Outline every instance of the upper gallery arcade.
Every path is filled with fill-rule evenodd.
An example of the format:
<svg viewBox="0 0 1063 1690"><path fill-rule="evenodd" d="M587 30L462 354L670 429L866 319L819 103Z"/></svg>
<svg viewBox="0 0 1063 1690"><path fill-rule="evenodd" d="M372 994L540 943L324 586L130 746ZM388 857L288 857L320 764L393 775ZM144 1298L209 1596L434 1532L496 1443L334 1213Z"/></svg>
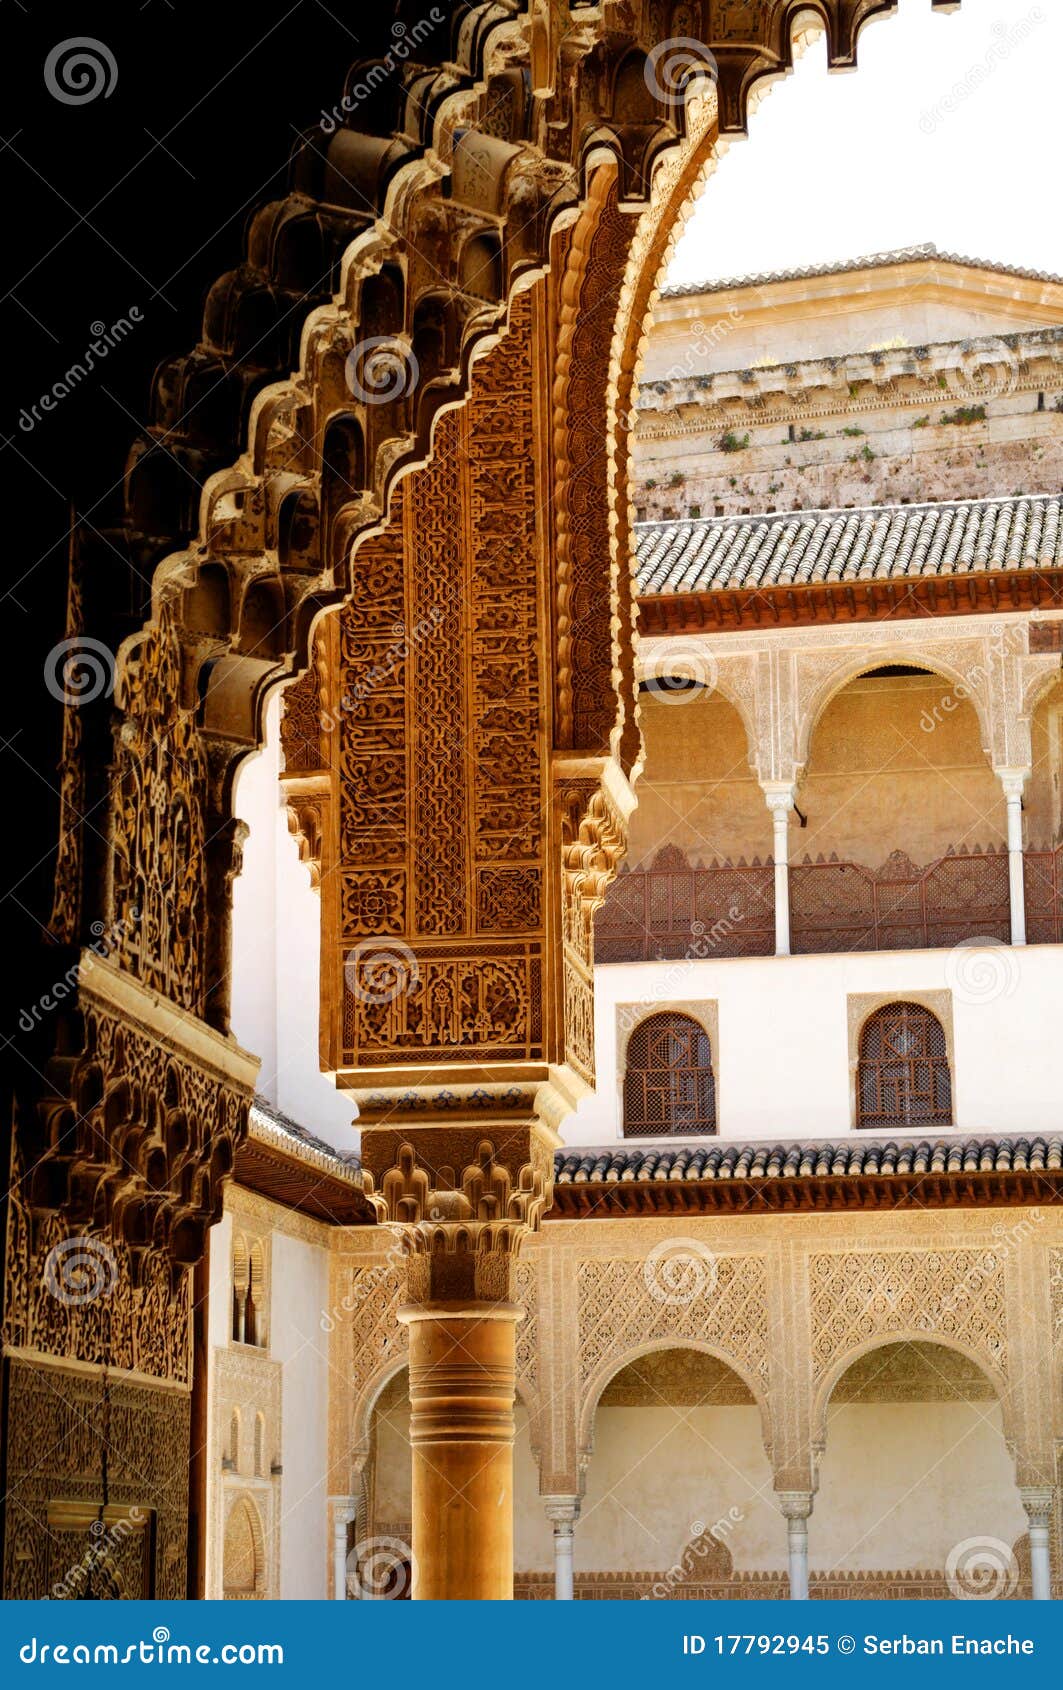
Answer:
<svg viewBox="0 0 1063 1690"><path fill-rule="evenodd" d="M351 69L334 130L299 144L288 194L253 217L244 261L211 291L198 348L159 371L149 426L127 463L124 539L154 578L146 623L111 601L89 537L74 547L69 628L120 647L115 698L67 715L54 936L82 961L77 1001L19 1103L7 1253L5 1590L28 1597L56 1587L94 1519L116 1528L98 1586L120 1595L636 1596L682 1577L702 1594L957 1594L971 1541L991 1537L1004 1591L1048 1597L1060 1579L1062 1148L1049 1009L1061 970L1058 283L917 251L805 278L754 278L693 296L657 296L678 227L728 135L811 34L825 31L830 64L849 67L879 0L586 4L455 5L437 30L401 6L418 54L390 81ZM696 1428L699 1532L674 1439L664 1488L645 1487L662 1411ZM102 1256L111 1290L82 1304L51 1289L71 1238ZM676 367L685 312L726 324L692 369ZM870 1436L886 1454L857 1507L845 1501ZM607 1528L616 1502L645 1523L640 1537Z"/></svg>

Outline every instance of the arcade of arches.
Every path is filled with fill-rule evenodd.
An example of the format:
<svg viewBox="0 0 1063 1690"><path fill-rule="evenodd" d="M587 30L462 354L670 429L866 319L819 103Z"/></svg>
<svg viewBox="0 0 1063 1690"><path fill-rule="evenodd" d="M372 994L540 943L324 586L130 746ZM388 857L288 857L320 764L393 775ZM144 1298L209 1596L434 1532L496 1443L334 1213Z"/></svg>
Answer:
<svg viewBox="0 0 1063 1690"><path fill-rule="evenodd" d="M803 40L825 31L830 63L853 66L860 28L887 0L542 0L446 7L447 27L413 27L416 52L401 74L347 101L323 152L319 131L296 150L290 192L251 220L245 261L212 289L197 349L158 373L150 428L131 450L125 539L154 570L152 616L142 628L108 600L87 537L73 550L69 636L120 651L115 696L67 710L53 935L77 992L37 1031L36 1078L16 1099L4 1351L4 1592L232 1598L960 1595L987 1572L1002 1595L1059 1596L1063 1577L1063 1190L1053 1019L1063 979L1063 285L921 250L854 269L833 310L922 313L905 368L870 377L849 319L833 387L811 368L831 336L819 300L800 362L775 360L737 334L701 368L670 374L660 281L693 192ZM956 348L1010 347L1004 406L960 422L920 419ZM836 508L767 507L773 454L795 445ZM961 429L986 430L965 490L934 478ZM749 334L792 322L785 277L749 312ZM303 1091L283 1096L278 1050L293 1045ZM839 440L878 428L877 467ZM703 43L703 56L669 71L669 43ZM669 455L669 505L658 498L653 453ZM298 368L280 324L298 307ZM652 395L639 370L660 337Z"/></svg>

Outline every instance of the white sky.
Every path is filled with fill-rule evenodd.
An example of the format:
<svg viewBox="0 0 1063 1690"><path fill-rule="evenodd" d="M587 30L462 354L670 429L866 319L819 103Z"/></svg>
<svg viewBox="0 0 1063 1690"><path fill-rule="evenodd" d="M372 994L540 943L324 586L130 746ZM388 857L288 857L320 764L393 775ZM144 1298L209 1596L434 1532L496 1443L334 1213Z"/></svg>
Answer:
<svg viewBox="0 0 1063 1690"><path fill-rule="evenodd" d="M750 126L750 138L732 144L704 191L677 251L667 281L690 282L823 263L929 241L944 251L1063 274L1063 129L1059 69L1063 56L1063 0L962 0L960 12L934 15L927 0L900 0L898 15L869 24L860 38L860 65L856 73L827 73L823 41L810 48L792 75L771 87Z"/></svg>

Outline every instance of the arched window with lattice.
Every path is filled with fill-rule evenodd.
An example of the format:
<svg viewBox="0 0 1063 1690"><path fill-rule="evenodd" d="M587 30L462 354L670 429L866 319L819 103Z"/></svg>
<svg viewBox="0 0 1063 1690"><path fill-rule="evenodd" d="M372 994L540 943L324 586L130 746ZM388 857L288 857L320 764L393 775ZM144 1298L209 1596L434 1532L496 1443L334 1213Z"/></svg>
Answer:
<svg viewBox="0 0 1063 1690"><path fill-rule="evenodd" d="M879 1007L868 1018L861 1031L857 1078L857 1124L861 1129L952 1124L952 1089L945 1032L936 1015L920 1004L898 1001Z"/></svg>
<svg viewBox="0 0 1063 1690"><path fill-rule="evenodd" d="M624 1087L623 1131L625 1137L704 1135L716 1133L716 1095L710 1037L702 1025L688 1015L672 1011L653 1014L634 1029L627 1047Z"/></svg>

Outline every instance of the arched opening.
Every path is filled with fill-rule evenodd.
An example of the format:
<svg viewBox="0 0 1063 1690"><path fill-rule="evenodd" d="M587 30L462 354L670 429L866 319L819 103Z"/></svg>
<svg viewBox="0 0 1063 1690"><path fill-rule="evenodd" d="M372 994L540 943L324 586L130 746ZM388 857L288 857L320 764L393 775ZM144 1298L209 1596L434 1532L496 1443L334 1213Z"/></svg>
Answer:
<svg viewBox="0 0 1063 1690"><path fill-rule="evenodd" d="M914 949L953 945L975 936L1009 942L1010 924L1005 797L984 750L985 728L963 683L906 662L872 666L840 687L823 706L810 732L808 758L795 800L802 819L790 878L793 947L801 951Z"/></svg>
<svg viewBox="0 0 1063 1690"><path fill-rule="evenodd" d="M861 1028L857 1072L857 1125L862 1128L888 1130L896 1128L947 1126L953 1123L952 1083L945 1032L937 1016L923 1005L897 1001L875 1009Z"/></svg>
<svg viewBox="0 0 1063 1690"><path fill-rule="evenodd" d="M248 1496L240 1496L232 1505L225 1527L223 1551L223 1595L226 1600L262 1599L265 1594L264 1536L261 1519L254 1501Z"/></svg>
<svg viewBox="0 0 1063 1690"><path fill-rule="evenodd" d="M746 1382L720 1358L699 1348L678 1345L656 1348L622 1364L604 1385L593 1412L593 1448L587 1465L586 1490L575 1538L576 1588L579 1595L708 1599L742 1595L747 1575L785 1572L785 1534L773 1497L771 1467L764 1449L762 1413Z"/></svg>
<svg viewBox="0 0 1063 1690"><path fill-rule="evenodd" d="M959 1597L975 1594L982 1579L984 1595L1020 1596L1026 1517L1017 1490L996 1386L983 1367L963 1352L926 1339L878 1344L854 1359L831 1390L825 1416L825 1443L814 1510L808 1524L812 1593L833 1594L839 1580L859 1578L859 1587L845 1593L869 1597Z"/></svg>
<svg viewBox="0 0 1063 1690"><path fill-rule="evenodd" d="M689 1135L702 1136L716 1133L716 1088L710 1034L694 1017L673 1011L664 1011L647 1017L637 1025L627 1042L623 1108L623 1133L626 1138Z"/></svg>

